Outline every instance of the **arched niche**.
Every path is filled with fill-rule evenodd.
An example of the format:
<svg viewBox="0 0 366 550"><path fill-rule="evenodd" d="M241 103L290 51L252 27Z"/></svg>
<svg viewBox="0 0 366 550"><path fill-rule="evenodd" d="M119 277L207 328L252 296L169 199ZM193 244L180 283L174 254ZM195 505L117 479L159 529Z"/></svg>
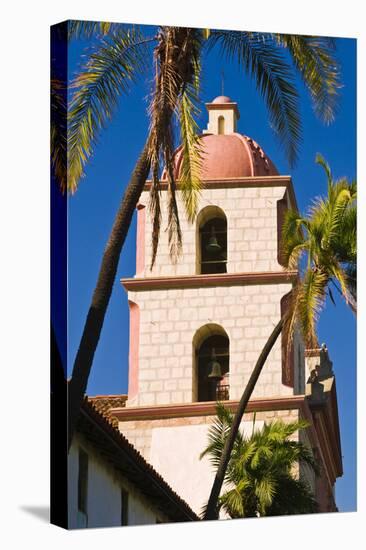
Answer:
<svg viewBox="0 0 366 550"><path fill-rule="evenodd" d="M218 134L225 134L225 119L222 115L218 117Z"/></svg>
<svg viewBox="0 0 366 550"><path fill-rule="evenodd" d="M196 234L196 274L227 273L227 219L223 210L216 206L211 205L202 209L198 214L196 225L197 229Z"/></svg>
<svg viewBox="0 0 366 550"><path fill-rule="evenodd" d="M193 401L223 401L229 399L230 344L228 335L224 329L219 325L211 323L201 327L196 333L193 339ZM212 364L214 360L220 364L222 377L220 380L216 379L212 379L209 375L212 371Z"/></svg>

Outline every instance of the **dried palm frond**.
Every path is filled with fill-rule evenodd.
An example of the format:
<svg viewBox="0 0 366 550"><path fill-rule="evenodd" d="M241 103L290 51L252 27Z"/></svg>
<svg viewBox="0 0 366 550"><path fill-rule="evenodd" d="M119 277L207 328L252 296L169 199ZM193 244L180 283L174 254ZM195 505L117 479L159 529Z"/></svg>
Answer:
<svg viewBox="0 0 366 550"><path fill-rule="evenodd" d="M155 262L159 239L161 221L160 206L160 163L164 160L167 177L168 193L168 214L167 227L170 252L173 261L177 261L182 248L182 238L176 198L176 178L174 162L174 130L173 125L174 119L183 103L186 107L187 97L187 87L193 83L196 77L199 54L200 40L197 30L188 28L170 27L162 27L158 36L158 44L155 49L154 55L155 61L155 73L154 92L151 99L149 111L150 117L150 133L149 137L150 149L149 153L152 167L152 178L149 207L153 222L151 269ZM187 153L192 155L192 147ZM189 111L185 108L185 115Z"/></svg>

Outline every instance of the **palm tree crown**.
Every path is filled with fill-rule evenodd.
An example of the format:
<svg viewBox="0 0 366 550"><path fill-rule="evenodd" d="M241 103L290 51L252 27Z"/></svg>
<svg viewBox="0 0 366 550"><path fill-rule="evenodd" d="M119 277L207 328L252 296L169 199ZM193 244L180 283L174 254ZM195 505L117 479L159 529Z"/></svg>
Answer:
<svg viewBox="0 0 366 550"><path fill-rule="evenodd" d="M328 187L326 197L316 199L310 209L308 216L301 216L298 212L291 210L287 212L283 226L282 245L285 261L289 269L298 268L302 274L300 283L294 289L291 309L285 329L290 330L294 323L299 322L305 342L309 348L317 347L316 322L328 294L334 303L332 288L337 289L355 313L357 307L356 286L357 253L356 230L356 206L357 190L355 181L349 182L345 177L334 182L329 166L319 153L315 159L324 169L327 177Z"/></svg>
<svg viewBox="0 0 366 550"><path fill-rule="evenodd" d="M334 41L326 37L298 36L240 31L210 30L175 27L158 27L155 34L149 35L137 26L116 25L70 22L70 36L91 35L97 31L103 35L94 45L84 65L72 84L73 93L69 115L68 150L68 190L75 191L84 172L85 163L91 156L101 130L112 116L120 95L128 93L133 83L151 67L147 61L152 53L153 83L149 112L150 116L150 128L148 140L148 153L151 164L152 178L150 209L153 220L152 251L152 265L156 256L160 226L159 178L161 163L165 164L169 187L169 213L168 230L172 258L176 261L181 249L181 234L175 197L176 184L172 165L173 161L175 127L182 141L183 159L180 184L188 218L194 220L201 183L199 176L200 148L195 117L199 111L201 61L204 51L218 50L229 59L237 61L243 72L253 80L268 109L270 124L284 149L291 166L296 162L301 139L301 125L298 94L295 82L295 74L299 74L310 94L315 113L326 123L332 122L337 107L339 80L339 70L334 54Z"/></svg>
<svg viewBox="0 0 366 550"><path fill-rule="evenodd" d="M225 477L226 487L219 499L219 506L232 518L316 512L317 506L310 489L305 481L296 478L293 474L294 467L301 462L306 464L316 473L317 468L310 450L301 443L290 439L297 431L309 425L304 421L286 423L282 421L274 421L256 430L254 422L252 434L248 437L238 430ZM233 417L228 409L218 402L217 407L217 416L209 431L209 444L200 457L208 455L212 464L215 468L219 465L225 442L232 425Z"/></svg>

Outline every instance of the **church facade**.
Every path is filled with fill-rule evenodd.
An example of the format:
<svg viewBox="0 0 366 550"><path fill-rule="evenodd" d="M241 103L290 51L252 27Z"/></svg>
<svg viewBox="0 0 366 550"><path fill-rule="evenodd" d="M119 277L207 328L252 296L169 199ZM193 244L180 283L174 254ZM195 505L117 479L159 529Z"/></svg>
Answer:
<svg viewBox="0 0 366 550"><path fill-rule="evenodd" d="M152 228L148 213L150 182L147 182L137 207L137 256L135 277L120 281L128 294L130 313L129 385L126 406L113 408L110 413L118 419L119 429L198 515L209 496L214 474L207 459L198 460L207 443L207 432L214 418L216 401L222 401L234 411L260 352L286 308L287 298L299 274L284 269L280 246L282 221L287 208L297 208L291 177L280 175L271 160L254 140L237 132L238 105L226 96L220 96L208 105L208 128L201 136L203 189L200 195L198 214L194 224L187 220L182 202L177 198L183 237L183 254L175 265L170 260L167 232L162 231L156 263L151 271L150 243ZM244 416L242 430L252 431L254 413L257 427L278 418L287 421L307 419L311 426L298 435L311 449L320 467L318 477L300 467L296 474L307 478L318 501L320 511L336 511L334 487L337 476L342 475L342 466L335 381L327 349L305 350L300 334L295 333L289 362L284 359L285 342L279 338L269 356ZM179 182L181 152L179 147L175 155L175 176ZM167 225L167 209L162 204L162 229ZM163 202L167 183L163 172L161 184Z"/></svg>

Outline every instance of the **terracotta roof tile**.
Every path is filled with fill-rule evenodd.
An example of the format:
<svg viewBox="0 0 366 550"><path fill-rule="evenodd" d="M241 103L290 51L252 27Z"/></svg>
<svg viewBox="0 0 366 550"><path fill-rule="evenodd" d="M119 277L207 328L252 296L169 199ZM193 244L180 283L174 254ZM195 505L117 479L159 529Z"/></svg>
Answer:
<svg viewBox="0 0 366 550"><path fill-rule="evenodd" d="M118 394L114 395L99 395L87 398L91 402L98 412L108 419L115 428L118 428L118 419L115 417L110 415L109 411L113 408L121 407L125 407L126 402L128 397L126 394Z"/></svg>

